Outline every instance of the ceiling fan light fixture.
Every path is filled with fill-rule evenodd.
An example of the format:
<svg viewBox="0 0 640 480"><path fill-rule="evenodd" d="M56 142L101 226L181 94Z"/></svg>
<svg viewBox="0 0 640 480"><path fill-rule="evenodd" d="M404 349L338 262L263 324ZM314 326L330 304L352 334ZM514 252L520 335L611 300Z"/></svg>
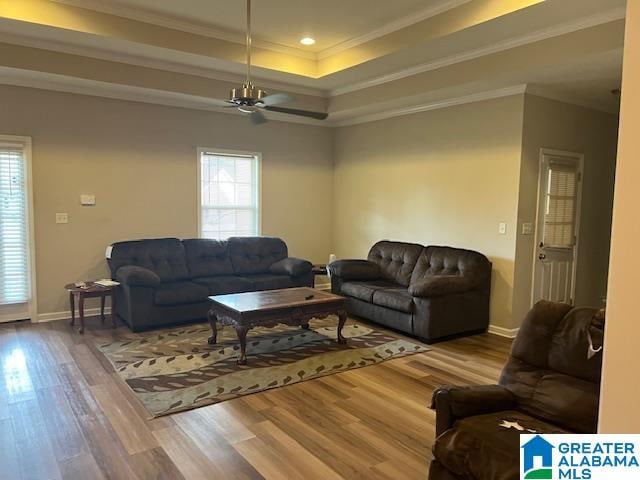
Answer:
<svg viewBox="0 0 640 480"><path fill-rule="evenodd" d="M313 37L307 36L305 36L301 38L299 42L303 45L308 46L314 45L316 42L316 41Z"/></svg>

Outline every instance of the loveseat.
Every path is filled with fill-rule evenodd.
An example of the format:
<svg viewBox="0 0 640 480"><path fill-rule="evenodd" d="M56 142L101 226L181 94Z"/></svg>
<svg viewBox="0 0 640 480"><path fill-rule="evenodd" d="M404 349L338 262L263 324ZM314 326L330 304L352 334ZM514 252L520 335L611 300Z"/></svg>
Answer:
<svg viewBox="0 0 640 480"><path fill-rule="evenodd" d="M433 448L434 458L430 468L429 480L518 480L528 472L520 472L520 434L571 433L596 433L602 361L602 350L604 330L604 312L591 308L574 308L565 304L542 301L536 304L525 319L513 344L510 357L502 372L498 385L490 385L463 387L444 386L435 390L431 404L436 411L436 440ZM532 475L528 478L552 478Z"/></svg>
<svg viewBox="0 0 640 480"><path fill-rule="evenodd" d="M110 246L107 261L113 279L119 282L116 305L117 315L134 331L205 319L210 303L207 296L225 294L313 285L312 264L305 260L288 257L287 245L280 238L260 237L233 237L225 241L202 239L186 239L168 238L117 242Z"/></svg>
<svg viewBox="0 0 640 480"><path fill-rule="evenodd" d="M475 251L439 246L424 246L417 244L384 240L375 244L369 251L367 260L337 260L329 265L332 292L347 297L347 311L352 314L420 338L429 343L459 335L483 332L488 328L491 273L491 264L485 256Z"/></svg>

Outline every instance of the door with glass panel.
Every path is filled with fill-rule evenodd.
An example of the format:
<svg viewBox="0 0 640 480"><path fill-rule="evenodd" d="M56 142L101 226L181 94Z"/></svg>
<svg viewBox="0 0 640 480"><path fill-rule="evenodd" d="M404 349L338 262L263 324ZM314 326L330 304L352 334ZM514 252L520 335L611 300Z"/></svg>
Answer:
<svg viewBox="0 0 640 480"><path fill-rule="evenodd" d="M0 322L33 318L34 310L31 264L31 239L32 235L31 220L30 167L29 159L30 153L30 139L23 137L0 136Z"/></svg>
<svg viewBox="0 0 640 480"><path fill-rule="evenodd" d="M582 166L582 156L578 154L544 149L541 152L541 161L539 185L538 211L532 299L534 303L541 299L573 304L574 300L577 250L578 246Z"/></svg>

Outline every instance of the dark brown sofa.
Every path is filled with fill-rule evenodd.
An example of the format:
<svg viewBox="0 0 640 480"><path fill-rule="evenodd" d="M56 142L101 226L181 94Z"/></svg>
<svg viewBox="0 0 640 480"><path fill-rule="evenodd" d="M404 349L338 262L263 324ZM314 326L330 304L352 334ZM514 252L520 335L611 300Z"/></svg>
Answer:
<svg viewBox="0 0 640 480"><path fill-rule="evenodd" d="M600 350L603 340L604 319L602 314L591 308L572 308L568 305L541 301L534 306L524 321L513 344L510 356L497 385L462 387L443 386L433 393L432 407L436 409L436 439L433 450L434 456L429 475L429 480L518 480L521 476L519 470L519 434L524 433L596 433L602 356ZM592 355L589 359L590 338L593 346Z"/></svg>
<svg viewBox="0 0 640 480"><path fill-rule="evenodd" d="M383 240L377 243L370 249L367 260L338 260L328 266L331 276L332 292L346 297L349 313L418 337L428 343L458 335L482 332L488 328L491 273L491 264L485 256L477 252L449 247L433 246L426 247L416 244Z"/></svg>
<svg viewBox="0 0 640 480"><path fill-rule="evenodd" d="M205 319L210 303L207 296L215 295L305 286L313 286L312 264L305 260L288 257L287 245L280 238L260 237L233 237L225 241L202 239L187 239L167 238L119 242L111 245L111 255L107 260L113 279L120 282L117 293L117 314L134 331L138 331L168 325Z"/></svg>

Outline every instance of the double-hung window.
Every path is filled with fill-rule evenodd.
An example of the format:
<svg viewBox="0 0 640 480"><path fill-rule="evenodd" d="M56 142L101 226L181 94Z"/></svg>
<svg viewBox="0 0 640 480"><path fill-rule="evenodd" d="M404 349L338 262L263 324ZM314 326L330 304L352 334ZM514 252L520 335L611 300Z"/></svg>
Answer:
<svg viewBox="0 0 640 480"><path fill-rule="evenodd" d="M31 263L30 253L31 249L29 165L30 143L29 138L19 137L0 136L0 321L6 321L29 318L32 314Z"/></svg>
<svg viewBox="0 0 640 480"><path fill-rule="evenodd" d="M260 155L255 153L236 152L203 149L199 151L199 174L200 208L199 221L201 237L222 240L232 236L254 236L260 234L259 173L259 167Z"/></svg>

